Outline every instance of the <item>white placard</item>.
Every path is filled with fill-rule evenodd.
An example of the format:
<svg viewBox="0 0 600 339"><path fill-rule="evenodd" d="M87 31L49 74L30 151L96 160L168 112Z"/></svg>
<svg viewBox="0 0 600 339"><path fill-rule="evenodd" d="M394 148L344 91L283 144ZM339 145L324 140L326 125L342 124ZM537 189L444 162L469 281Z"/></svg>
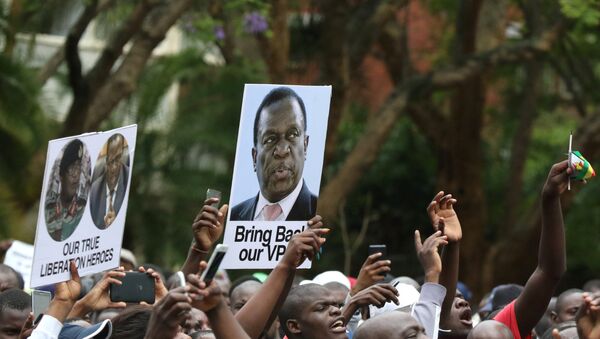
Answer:
<svg viewBox="0 0 600 339"><path fill-rule="evenodd" d="M30 285L32 265L34 250L34 246L20 241L13 241L11 246L6 253L3 263L11 267L22 275L24 282L24 288L29 289Z"/></svg>
<svg viewBox="0 0 600 339"><path fill-rule="evenodd" d="M321 179L331 92L331 86L304 86L247 84L244 91L231 194L230 208L223 242L230 247L222 265L226 269L252 269L273 268L281 258L291 237L307 228L307 221L315 215ZM311 263L306 261L300 268L309 268ZM278 204L273 210L266 205Z"/></svg>
<svg viewBox="0 0 600 339"><path fill-rule="evenodd" d="M80 276L88 275L118 267L127 207L136 139L137 124L109 131L93 133L53 140L49 143L37 225L34 256L31 279L31 287L37 287L64 281L69 279L69 260L75 260Z"/></svg>

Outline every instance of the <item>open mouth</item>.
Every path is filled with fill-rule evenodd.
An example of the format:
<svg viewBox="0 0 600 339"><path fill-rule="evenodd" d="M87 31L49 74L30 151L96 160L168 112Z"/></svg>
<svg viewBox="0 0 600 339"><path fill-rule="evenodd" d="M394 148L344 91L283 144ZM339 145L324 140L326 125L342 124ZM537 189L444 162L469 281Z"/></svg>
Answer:
<svg viewBox="0 0 600 339"><path fill-rule="evenodd" d="M459 317L460 322L464 325L470 328L472 328L473 323L472 320L472 313L471 309L467 307L462 311L460 312Z"/></svg>
<svg viewBox="0 0 600 339"><path fill-rule="evenodd" d="M343 318L340 318L334 322L330 327L334 333L345 333L346 331L346 327L345 327L343 322Z"/></svg>

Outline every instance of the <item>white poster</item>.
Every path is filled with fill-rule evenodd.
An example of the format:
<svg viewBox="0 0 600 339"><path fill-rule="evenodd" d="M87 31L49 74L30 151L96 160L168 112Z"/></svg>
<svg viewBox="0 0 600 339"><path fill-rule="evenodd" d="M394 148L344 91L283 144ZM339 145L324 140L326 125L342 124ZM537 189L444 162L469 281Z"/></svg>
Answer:
<svg viewBox="0 0 600 339"><path fill-rule="evenodd" d="M13 241L11 246L6 253L3 263L11 267L22 275L24 282L24 288L27 289L30 287L30 280L34 250L34 246L20 241Z"/></svg>
<svg viewBox="0 0 600 339"><path fill-rule="evenodd" d="M233 176L230 205L224 239L224 243L230 246L222 267L229 269L252 269L273 268L281 258L291 237L307 228L307 221L316 215L316 211L321 179L331 92L331 86L300 86L247 84L244 92ZM311 262L305 261L301 268L310 268Z"/></svg>
<svg viewBox="0 0 600 339"><path fill-rule="evenodd" d="M137 130L137 124L109 131L86 134L49 141L36 233L34 257L31 278L31 287L37 287L64 281L69 279L69 260L75 260L80 276L87 275L118 267L127 207Z"/></svg>

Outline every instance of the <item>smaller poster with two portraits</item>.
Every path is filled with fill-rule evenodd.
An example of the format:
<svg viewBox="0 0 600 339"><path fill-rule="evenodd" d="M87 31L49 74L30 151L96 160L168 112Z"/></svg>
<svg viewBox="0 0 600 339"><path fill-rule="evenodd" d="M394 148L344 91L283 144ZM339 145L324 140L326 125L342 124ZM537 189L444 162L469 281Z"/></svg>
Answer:
<svg viewBox="0 0 600 339"><path fill-rule="evenodd" d="M118 267L131 179L131 169L136 142L137 124L109 131L86 134L49 141L37 225L31 274L31 287L37 287L64 281L70 278L69 261L74 260L81 276L87 275Z"/></svg>
<svg viewBox="0 0 600 339"><path fill-rule="evenodd" d="M291 237L307 228L307 221L316 215L322 171L332 86L306 86L259 84L247 84L244 90L229 209L223 242L230 247L221 266L227 269L267 269L275 267L283 255ZM305 261L300 268L310 268L310 261Z"/></svg>

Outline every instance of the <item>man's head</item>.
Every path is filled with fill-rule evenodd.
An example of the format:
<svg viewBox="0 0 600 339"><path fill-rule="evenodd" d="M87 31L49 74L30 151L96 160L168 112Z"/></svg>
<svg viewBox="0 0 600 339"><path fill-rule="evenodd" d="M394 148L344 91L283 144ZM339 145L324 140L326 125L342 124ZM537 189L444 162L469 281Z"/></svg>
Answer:
<svg viewBox="0 0 600 339"><path fill-rule="evenodd" d="M444 332L440 331L440 337L460 337L465 338L472 329L473 328L472 317L472 312L469 304L463 297L461 293L457 290L449 316L444 322L440 324L440 329L451 331L449 332Z"/></svg>
<svg viewBox="0 0 600 339"><path fill-rule="evenodd" d="M555 307L551 314L552 321L556 324L559 324L566 321L574 320L577 312L583 302L582 295L583 291L579 289L570 289L563 292L558 296Z"/></svg>
<svg viewBox="0 0 600 339"><path fill-rule="evenodd" d="M67 144L65 148L59 165L59 173L61 184L61 199L65 202L70 201L76 194L79 185L84 148L83 144L80 140L76 139Z"/></svg>
<svg viewBox="0 0 600 339"><path fill-rule="evenodd" d="M0 293L0 339L17 338L31 310L31 297L23 291L19 289L10 289Z"/></svg>
<svg viewBox="0 0 600 339"><path fill-rule="evenodd" d="M114 190L118 182L119 177L123 165L122 158L124 147L124 137L120 134L114 134L110 136L107 142L106 170L106 183L109 189L110 190Z"/></svg>
<svg viewBox="0 0 600 339"><path fill-rule="evenodd" d="M422 325L418 323L416 319L406 313L398 311L392 311L374 317L366 321L354 332L353 337L355 339L374 339L378 338L401 339L407 338L422 339L426 339L425 331Z"/></svg>
<svg viewBox="0 0 600 339"><path fill-rule="evenodd" d="M263 196L271 202L277 202L291 193L300 181L302 177L304 162L307 150L309 138L306 134L306 113L303 101L294 91L286 87L279 87L272 90L263 100L257 111L254 124L254 146L252 153L254 166Z"/></svg>
<svg viewBox="0 0 600 339"><path fill-rule="evenodd" d="M22 290L24 287L24 282L22 277L20 273L16 272L13 268L9 266L4 264L0 264L0 292L13 288L20 289Z"/></svg>
<svg viewBox="0 0 600 339"><path fill-rule="evenodd" d="M195 308L192 308L189 312L189 316L182 325L183 330L186 334L190 334L198 331L210 329L209 325L209 321L206 314L202 311Z"/></svg>
<svg viewBox="0 0 600 339"><path fill-rule="evenodd" d="M593 293L600 292L600 279L594 279L586 282L583 287L583 290L587 292L591 292Z"/></svg>
<svg viewBox="0 0 600 339"><path fill-rule="evenodd" d="M343 307L347 296L349 292L349 289L344 285L338 282L329 282L324 285L330 292L333 296L338 304L340 308Z"/></svg>
<svg viewBox="0 0 600 339"><path fill-rule="evenodd" d="M255 278L251 276L243 277L233 283L230 292L230 307L234 315L260 290L263 285ZM262 334L261 338L267 339L274 338L278 338L279 330L279 323L276 319L268 330ZM242 279L241 283L238 281Z"/></svg>
<svg viewBox="0 0 600 339"><path fill-rule="evenodd" d="M279 320L288 338L292 339L299 338L340 338L347 339L346 329L343 323L343 317L335 299L325 287L315 284L307 284L298 286L292 289L288 295L279 313Z"/></svg>
<svg viewBox="0 0 600 339"><path fill-rule="evenodd" d="M513 339L514 337L512 333L508 327L502 323L494 320L487 320L480 323L474 328L470 332L467 338L470 339Z"/></svg>

